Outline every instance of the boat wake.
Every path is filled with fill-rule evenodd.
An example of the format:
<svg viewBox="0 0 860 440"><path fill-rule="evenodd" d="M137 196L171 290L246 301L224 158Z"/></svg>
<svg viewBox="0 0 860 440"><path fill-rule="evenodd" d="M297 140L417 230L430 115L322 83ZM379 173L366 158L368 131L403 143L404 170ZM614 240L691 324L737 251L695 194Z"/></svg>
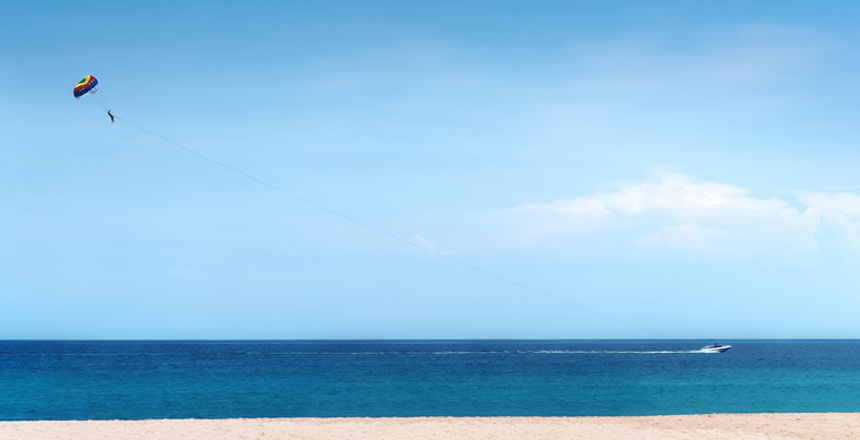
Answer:
<svg viewBox="0 0 860 440"><path fill-rule="evenodd" d="M705 354L711 352L700 350L668 351L670 350L648 351L616 350L514 350L510 351L439 351L433 352L411 351L390 351L368 352L271 352L267 353L261 352L236 352L233 354L242 355L275 355L298 356L304 355L321 356L393 356L397 355L418 356L474 355L525 355L529 354L546 355L562 354L563 355L574 355L581 354L585 355L604 354Z"/></svg>

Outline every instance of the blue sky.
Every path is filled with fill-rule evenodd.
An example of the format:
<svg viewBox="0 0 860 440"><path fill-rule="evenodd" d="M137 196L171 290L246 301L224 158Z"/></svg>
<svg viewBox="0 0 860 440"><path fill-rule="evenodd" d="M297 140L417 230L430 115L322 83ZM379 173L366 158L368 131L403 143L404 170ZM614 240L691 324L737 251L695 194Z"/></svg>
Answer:
<svg viewBox="0 0 860 440"><path fill-rule="evenodd" d="M248 174L419 245L579 305L676 338L856 338L860 333L860 193L858 144L860 48L854 3L750 2L491 2L273 2L239 3L151 2L136 7L114 2L79 4L45 2L5 4L0 15L0 202L0 338L652 338L653 334L567 306L431 255L300 202L161 141L123 122L113 124L91 95L75 101L70 90L80 78L91 73L101 81L100 99L122 118Z"/></svg>

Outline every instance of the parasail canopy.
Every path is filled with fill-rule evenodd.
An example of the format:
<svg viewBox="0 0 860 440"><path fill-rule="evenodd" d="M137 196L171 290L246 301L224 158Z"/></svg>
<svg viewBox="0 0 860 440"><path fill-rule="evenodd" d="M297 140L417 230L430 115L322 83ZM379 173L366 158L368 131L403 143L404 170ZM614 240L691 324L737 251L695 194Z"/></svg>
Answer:
<svg viewBox="0 0 860 440"><path fill-rule="evenodd" d="M74 88L74 95L77 100L84 95L88 93L95 93L99 90L98 81L95 77L91 75L87 75L76 84Z"/></svg>

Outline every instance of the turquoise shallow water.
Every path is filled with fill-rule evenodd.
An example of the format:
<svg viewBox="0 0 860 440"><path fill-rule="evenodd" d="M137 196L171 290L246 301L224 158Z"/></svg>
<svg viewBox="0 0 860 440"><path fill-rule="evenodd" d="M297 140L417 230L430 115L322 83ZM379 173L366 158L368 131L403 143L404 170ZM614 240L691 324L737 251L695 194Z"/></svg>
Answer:
<svg viewBox="0 0 860 440"><path fill-rule="evenodd" d="M668 414L770 412L860 412L860 341L719 341L735 347L725 354L704 354L695 350L713 341L575 341L61 341L0 341L0 420L384 416L621 416Z"/></svg>

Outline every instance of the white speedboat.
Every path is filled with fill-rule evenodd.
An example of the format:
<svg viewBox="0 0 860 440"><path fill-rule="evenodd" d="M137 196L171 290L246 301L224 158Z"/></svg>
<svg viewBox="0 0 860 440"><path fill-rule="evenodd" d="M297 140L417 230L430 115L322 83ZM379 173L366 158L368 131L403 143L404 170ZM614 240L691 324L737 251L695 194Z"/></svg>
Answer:
<svg viewBox="0 0 860 440"><path fill-rule="evenodd" d="M722 353L728 351L732 347L729 345L722 345L718 343L713 344L715 345L706 346L701 348L700 351L704 352L713 353Z"/></svg>

